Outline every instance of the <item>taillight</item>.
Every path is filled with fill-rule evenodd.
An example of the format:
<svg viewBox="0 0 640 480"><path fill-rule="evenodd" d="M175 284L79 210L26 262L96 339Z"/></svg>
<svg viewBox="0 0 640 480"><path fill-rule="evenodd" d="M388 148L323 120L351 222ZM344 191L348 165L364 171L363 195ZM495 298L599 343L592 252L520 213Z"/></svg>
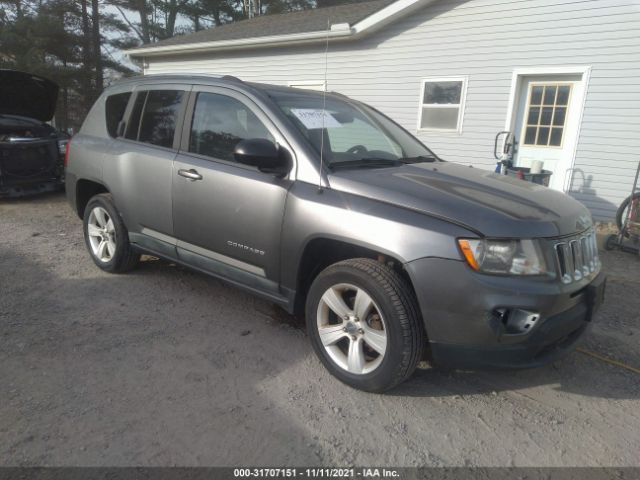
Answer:
<svg viewBox="0 0 640 480"><path fill-rule="evenodd" d="M71 142L70 138L66 143L65 148L64 163L64 167L66 167L68 166L69 154Z"/></svg>

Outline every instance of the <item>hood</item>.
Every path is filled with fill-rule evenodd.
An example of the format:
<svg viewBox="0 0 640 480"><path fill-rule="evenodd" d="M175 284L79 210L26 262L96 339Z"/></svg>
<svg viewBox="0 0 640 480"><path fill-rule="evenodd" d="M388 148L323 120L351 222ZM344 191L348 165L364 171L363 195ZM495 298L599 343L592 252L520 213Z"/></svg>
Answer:
<svg viewBox="0 0 640 480"><path fill-rule="evenodd" d="M11 70L0 70L0 114L14 115L33 118L43 122L51 120L55 111L59 87L53 82L44 78L23 72Z"/></svg>
<svg viewBox="0 0 640 480"><path fill-rule="evenodd" d="M592 225L591 215L583 205L567 195L533 183L483 170L446 162L407 165L395 168L360 169L338 171L330 175L331 188L401 206L456 223L487 237L537 238L562 236L585 230Z"/></svg>

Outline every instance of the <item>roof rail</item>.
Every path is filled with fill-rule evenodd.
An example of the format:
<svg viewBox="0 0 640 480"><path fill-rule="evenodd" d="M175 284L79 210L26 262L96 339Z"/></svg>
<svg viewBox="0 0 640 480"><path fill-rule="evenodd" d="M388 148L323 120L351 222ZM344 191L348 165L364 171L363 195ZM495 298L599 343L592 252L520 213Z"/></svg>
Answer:
<svg viewBox="0 0 640 480"><path fill-rule="evenodd" d="M233 81L241 83L244 83L244 81L237 77L232 75L222 74L196 73L149 73L144 75L146 77L151 77L155 76L160 77L162 76L167 77L178 77L182 78L187 77L195 77L216 78L224 80Z"/></svg>
<svg viewBox="0 0 640 480"><path fill-rule="evenodd" d="M225 75L221 77L221 79L226 80L232 81L236 81L241 83L245 83L241 79L235 76L231 75Z"/></svg>
<svg viewBox="0 0 640 480"><path fill-rule="evenodd" d="M147 77L151 77L155 76L160 77L160 76L171 77L189 77L193 76L198 77L221 78L225 75L218 74L198 73L165 73L161 72L157 73L151 72L153 73L146 73L142 76Z"/></svg>

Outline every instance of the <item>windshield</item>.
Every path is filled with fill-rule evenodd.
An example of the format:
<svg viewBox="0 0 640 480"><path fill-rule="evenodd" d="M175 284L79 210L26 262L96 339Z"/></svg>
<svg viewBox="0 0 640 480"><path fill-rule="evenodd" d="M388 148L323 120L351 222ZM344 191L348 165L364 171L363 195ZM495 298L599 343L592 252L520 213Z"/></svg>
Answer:
<svg viewBox="0 0 640 480"><path fill-rule="evenodd" d="M369 165L374 166L395 165L403 163L436 160L435 155L417 140L392 121L371 108L361 104L348 102L328 94L324 102L322 95L303 92L290 92L274 91L270 94L280 108L309 141L319 154L322 150L324 160L329 167L346 166L360 167Z"/></svg>

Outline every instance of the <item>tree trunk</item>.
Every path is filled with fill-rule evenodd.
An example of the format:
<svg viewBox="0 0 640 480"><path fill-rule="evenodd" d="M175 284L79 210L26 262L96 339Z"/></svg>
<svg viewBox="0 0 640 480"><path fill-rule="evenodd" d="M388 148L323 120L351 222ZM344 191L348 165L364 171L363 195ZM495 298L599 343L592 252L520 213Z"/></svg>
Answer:
<svg viewBox="0 0 640 480"><path fill-rule="evenodd" d="M169 38L173 37L175 30L175 25L178 13L179 8L176 0L171 0L168 6L168 12L166 20L165 29L165 38Z"/></svg>
<svg viewBox="0 0 640 480"><path fill-rule="evenodd" d="M137 0L137 8L140 18L141 31L142 35L142 39L145 44L151 43L150 25L148 17L148 8L145 0Z"/></svg>
<svg viewBox="0 0 640 480"><path fill-rule="evenodd" d="M95 82L94 101L104 88L104 79L101 49L100 22L100 16L98 0L92 0L92 50L94 55L95 67Z"/></svg>
<svg viewBox="0 0 640 480"><path fill-rule="evenodd" d="M81 0L82 32L83 32L82 41L82 59L83 59L81 84L83 90L82 94L84 102L84 107L85 111L88 111L93 100L93 94L91 86L91 67L92 63L91 58L91 33L87 5L87 0Z"/></svg>

